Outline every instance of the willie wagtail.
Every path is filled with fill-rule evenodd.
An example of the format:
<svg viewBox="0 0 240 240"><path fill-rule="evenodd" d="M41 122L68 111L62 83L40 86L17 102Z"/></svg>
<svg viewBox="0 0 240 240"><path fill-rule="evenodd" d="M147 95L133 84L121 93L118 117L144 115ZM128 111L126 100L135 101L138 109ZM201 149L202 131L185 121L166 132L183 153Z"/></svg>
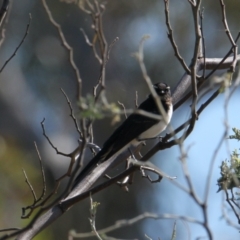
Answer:
<svg viewBox="0 0 240 240"><path fill-rule="evenodd" d="M105 161L114 155L118 156L121 153L125 150L131 145L137 146L144 140L154 138L160 134L161 132L165 130L170 121L172 116L173 110L170 88L167 84L163 83L158 83L153 85L154 88L161 101L163 108L165 111L165 119L163 118L159 120L135 113L131 114L113 133L104 144L102 149L96 155L83 169L79 174L75 180L73 187L80 181L96 167L100 163ZM139 105L138 110L143 110L150 113L156 114L161 116L162 115L157 106L154 99L151 94L150 94L146 100Z"/></svg>

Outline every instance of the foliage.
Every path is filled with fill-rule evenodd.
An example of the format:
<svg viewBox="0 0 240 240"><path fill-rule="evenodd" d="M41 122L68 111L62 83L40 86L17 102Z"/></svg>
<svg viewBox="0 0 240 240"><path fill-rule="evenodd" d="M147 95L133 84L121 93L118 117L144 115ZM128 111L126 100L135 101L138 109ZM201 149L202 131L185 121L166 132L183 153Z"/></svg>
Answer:
<svg viewBox="0 0 240 240"><path fill-rule="evenodd" d="M230 160L226 160L222 162L221 167L220 165L221 173L220 171L221 176L218 180L218 183L217 183L219 187L218 192L222 190L232 189L232 188L236 187L240 187L240 161L239 154L237 149L235 149L230 156ZM234 135L230 135L229 138L230 139L235 139L239 141L240 139L240 130L236 128L233 128Z"/></svg>
<svg viewBox="0 0 240 240"><path fill-rule="evenodd" d="M85 97L81 97L81 99L78 104L81 110L80 109L79 116L81 118L85 118L93 120L97 119L101 119L107 116L114 116L115 122L119 121L120 120L119 116L122 112L119 106L118 106L114 103L108 104L104 104L99 101L96 102L95 97L89 94L84 98Z"/></svg>
<svg viewBox="0 0 240 240"><path fill-rule="evenodd" d="M230 134L229 139L235 139L239 141L240 139L240 130L236 128L231 129L233 130L234 134L235 135L231 135Z"/></svg>

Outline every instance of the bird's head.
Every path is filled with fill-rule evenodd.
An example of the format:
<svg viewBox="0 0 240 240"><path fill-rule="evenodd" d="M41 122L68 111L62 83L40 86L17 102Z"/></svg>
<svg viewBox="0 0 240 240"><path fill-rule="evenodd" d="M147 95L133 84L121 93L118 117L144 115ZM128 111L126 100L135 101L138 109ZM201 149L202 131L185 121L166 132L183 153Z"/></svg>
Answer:
<svg viewBox="0 0 240 240"><path fill-rule="evenodd" d="M157 83L153 85L154 88L157 93L161 99L165 100L172 97L171 96L170 86L164 83Z"/></svg>

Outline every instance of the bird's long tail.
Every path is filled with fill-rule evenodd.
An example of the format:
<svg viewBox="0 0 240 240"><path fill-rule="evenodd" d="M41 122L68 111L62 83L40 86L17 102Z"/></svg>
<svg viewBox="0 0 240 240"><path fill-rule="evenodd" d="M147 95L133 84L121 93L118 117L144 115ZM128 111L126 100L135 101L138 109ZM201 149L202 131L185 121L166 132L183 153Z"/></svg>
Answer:
<svg viewBox="0 0 240 240"><path fill-rule="evenodd" d="M96 156L92 158L89 162L78 175L74 181L74 183L72 189L76 187L75 186L92 171L97 165L99 161L98 162L99 157L97 154Z"/></svg>

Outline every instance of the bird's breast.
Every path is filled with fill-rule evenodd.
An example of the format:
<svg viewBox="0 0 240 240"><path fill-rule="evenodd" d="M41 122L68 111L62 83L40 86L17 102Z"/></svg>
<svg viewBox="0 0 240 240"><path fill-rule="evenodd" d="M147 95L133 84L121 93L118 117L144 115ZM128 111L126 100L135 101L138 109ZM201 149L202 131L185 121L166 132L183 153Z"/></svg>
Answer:
<svg viewBox="0 0 240 240"><path fill-rule="evenodd" d="M141 134L138 138L140 139L144 139L153 138L157 136L163 131L165 130L171 119L173 111L173 109L172 104L169 108L168 112L167 112L165 122L163 119L157 123L155 124L150 128L146 131Z"/></svg>

